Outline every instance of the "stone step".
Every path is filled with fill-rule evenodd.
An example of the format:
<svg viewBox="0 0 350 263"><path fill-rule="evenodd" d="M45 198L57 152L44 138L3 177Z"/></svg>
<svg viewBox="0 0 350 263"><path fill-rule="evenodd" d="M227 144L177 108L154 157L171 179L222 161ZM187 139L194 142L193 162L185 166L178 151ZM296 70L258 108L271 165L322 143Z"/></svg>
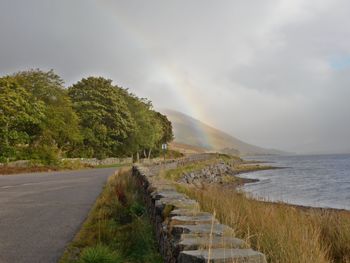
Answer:
<svg viewBox="0 0 350 263"><path fill-rule="evenodd" d="M179 253L178 259L178 263L205 263L209 262L214 263L232 263L230 262L239 263L266 263L266 259L264 255L251 249L225 249L222 248L218 249L212 249L209 256L209 250L199 250L183 251Z"/></svg>
<svg viewBox="0 0 350 263"><path fill-rule="evenodd" d="M220 236L214 236L211 238L208 236L205 237L192 234L182 234L180 242L176 245L178 246L180 251L187 250L193 250L204 249L209 248L209 246L212 248L244 248L246 247L246 243L242 240L234 237L223 236L219 237Z"/></svg>
<svg viewBox="0 0 350 263"><path fill-rule="evenodd" d="M214 236L234 236L234 232L233 229L225 225L221 224L214 224L213 226L210 224L202 224L198 225L177 225L171 226L171 234L178 239L180 239L181 235L184 234L195 234L198 236L205 237L210 235L211 234Z"/></svg>
<svg viewBox="0 0 350 263"><path fill-rule="evenodd" d="M198 207L200 207L199 206L198 202L192 199L189 199L185 197L181 198L162 198L158 200L155 201L155 205L156 207L158 206L160 207L166 205L171 205L175 207L173 208L179 208L192 209Z"/></svg>
<svg viewBox="0 0 350 263"><path fill-rule="evenodd" d="M171 208L169 211L166 211L166 217L168 217L171 211L172 210L176 208L188 209L191 210L191 209L195 211L198 210L199 206L198 202L194 200L186 198L162 198L160 199L155 201L155 208L156 214L163 217L164 216L163 214L164 210L167 210L166 207Z"/></svg>
<svg viewBox="0 0 350 263"><path fill-rule="evenodd" d="M189 198L183 194L182 194L178 192L174 189L167 189L165 190L159 191L155 191L151 193L152 198L156 200L158 200L162 198L179 198L177 199L185 198Z"/></svg>
<svg viewBox="0 0 350 263"><path fill-rule="evenodd" d="M197 209L199 210L187 209L175 209L171 211L170 216L170 217L177 216L199 216L203 215L211 216L212 214L205 212L201 212L199 208Z"/></svg>
<svg viewBox="0 0 350 263"><path fill-rule="evenodd" d="M208 215L204 214L206 215L185 216L172 216L171 219L170 224L173 225L191 225L206 224L219 223L217 219L213 218L214 217L210 214Z"/></svg>

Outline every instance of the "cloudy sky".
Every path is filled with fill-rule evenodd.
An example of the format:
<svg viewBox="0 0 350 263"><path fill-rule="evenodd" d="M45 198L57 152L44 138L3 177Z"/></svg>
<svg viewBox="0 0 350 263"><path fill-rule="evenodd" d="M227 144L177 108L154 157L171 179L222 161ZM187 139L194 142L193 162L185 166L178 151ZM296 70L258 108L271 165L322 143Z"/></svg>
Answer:
<svg viewBox="0 0 350 263"><path fill-rule="evenodd" d="M350 2L346 0L181 0L174 1L154 0L144 1L86 0L0 0L0 71L2 75L29 68L54 69L69 85L84 77L91 75L100 75L113 79L116 84L126 87L138 95L152 100L156 108L169 108L184 112L243 140L260 146L301 153L317 152L321 153L350 152Z"/></svg>

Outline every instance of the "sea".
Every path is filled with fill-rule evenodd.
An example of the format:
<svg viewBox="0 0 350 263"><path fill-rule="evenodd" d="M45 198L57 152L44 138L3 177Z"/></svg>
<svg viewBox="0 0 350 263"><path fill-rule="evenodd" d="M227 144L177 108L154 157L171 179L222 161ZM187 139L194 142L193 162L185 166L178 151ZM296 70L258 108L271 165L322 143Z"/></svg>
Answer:
<svg viewBox="0 0 350 263"><path fill-rule="evenodd" d="M317 207L343 209L350 210L350 154L344 154L340 155L304 155L282 156L264 156L244 157L245 160L255 160L264 162L269 165L279 167L282 169L259 171L248 173L238 175L243 178L258 179L258 182L245 184L242 189L254 198L274 202L283 202L297 205Z"/></svg>

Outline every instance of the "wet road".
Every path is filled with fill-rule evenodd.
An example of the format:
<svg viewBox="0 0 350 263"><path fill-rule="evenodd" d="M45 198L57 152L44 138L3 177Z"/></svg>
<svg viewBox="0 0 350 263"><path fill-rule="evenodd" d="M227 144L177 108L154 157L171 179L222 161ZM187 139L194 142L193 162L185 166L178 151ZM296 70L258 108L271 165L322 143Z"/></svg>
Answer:
<svg viewBox="0 0 350 263"><path fill-rule="evenodd" d="M113 168L107 168L105 169L91 169L75 171L42 173L0 176L0 263L54 263L58 261L66 246L72 239L78 230L101 191L107 179L117 169Z"/></svg>

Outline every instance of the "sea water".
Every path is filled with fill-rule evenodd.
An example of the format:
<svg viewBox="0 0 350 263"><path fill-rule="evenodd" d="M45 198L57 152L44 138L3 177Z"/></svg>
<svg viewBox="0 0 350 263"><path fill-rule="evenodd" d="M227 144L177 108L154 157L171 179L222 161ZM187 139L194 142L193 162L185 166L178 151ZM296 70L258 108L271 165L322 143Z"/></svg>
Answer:
<svg viewBox="0 0 350 263"><path fill-rule="evenodd" d="M270 165L283 168L284 169L268 170L242 174L239 176L244 178L259 179L259 182L245 184L242 189L256 198L268 201L279 201L299 205L317 207L325 207L350 210L350 154L345 155L311 155L279 156L262 156L248 157L243 159L250 160L256 160L265 162Z"/></svg>

